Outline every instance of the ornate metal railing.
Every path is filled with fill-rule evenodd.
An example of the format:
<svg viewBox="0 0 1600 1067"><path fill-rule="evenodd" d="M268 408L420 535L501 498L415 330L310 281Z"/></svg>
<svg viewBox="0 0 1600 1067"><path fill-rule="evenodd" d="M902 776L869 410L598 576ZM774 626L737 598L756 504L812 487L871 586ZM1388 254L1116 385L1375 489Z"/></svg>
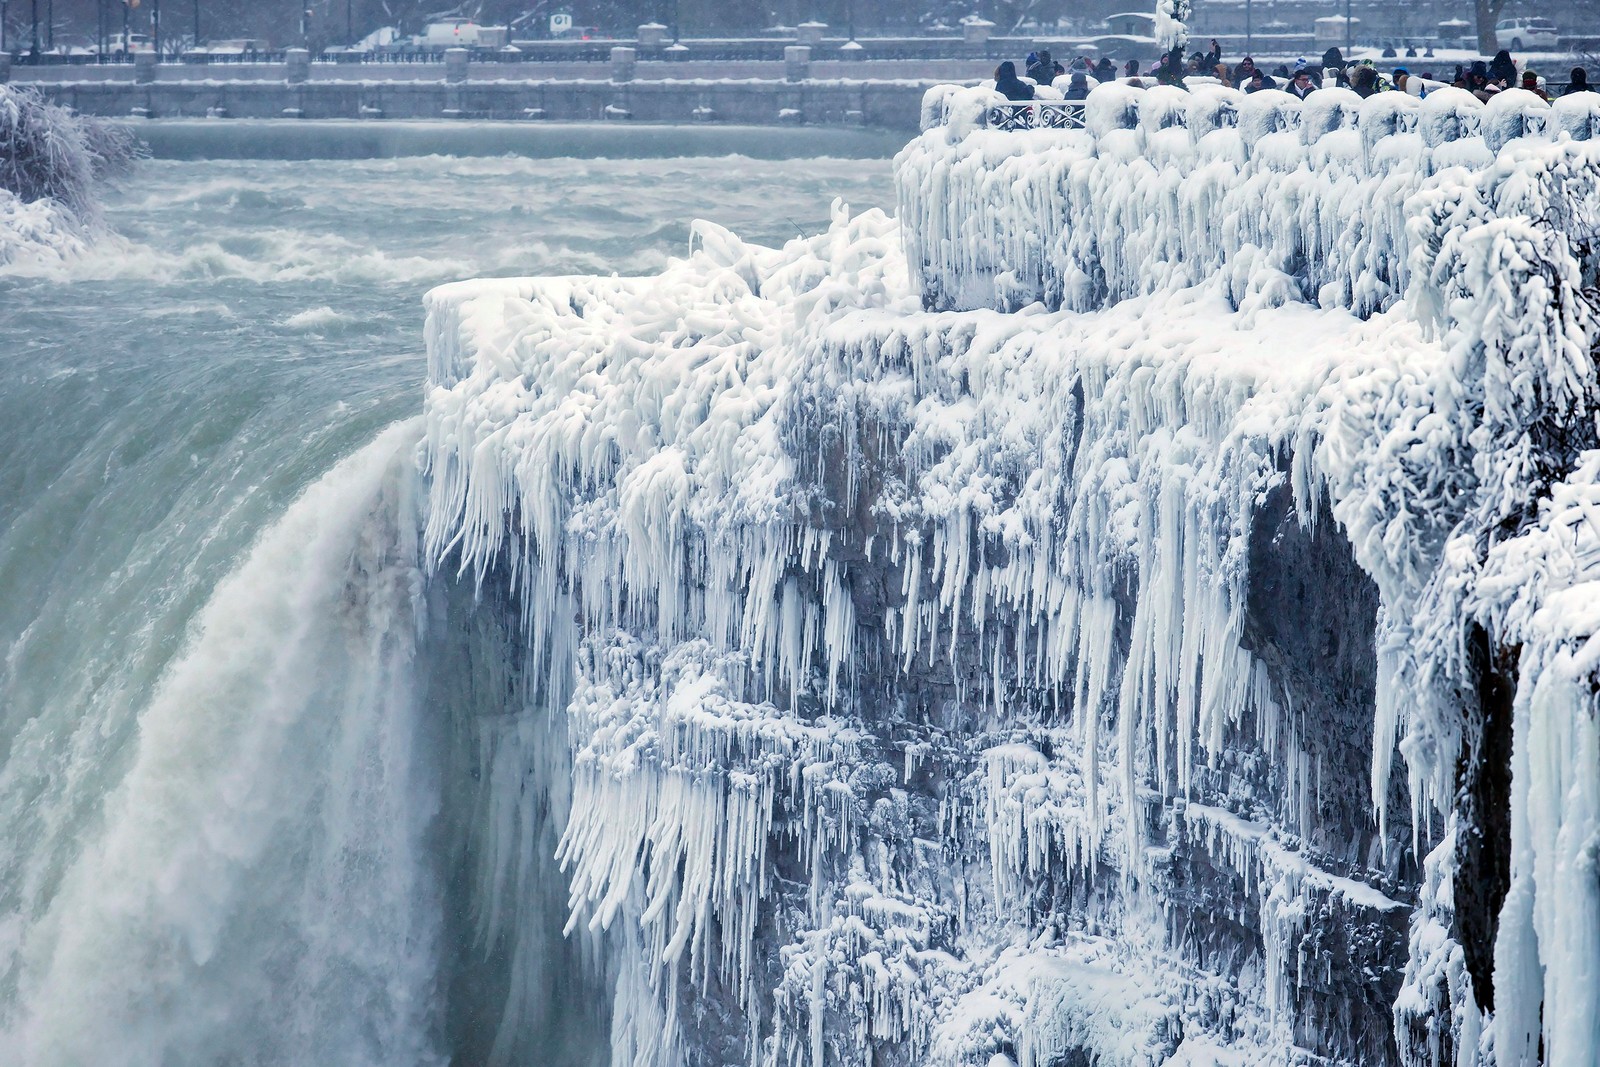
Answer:
<svg viewBox="0 0 1600 1067"><path fill-rule="evenodd" d="M985 125L990 128L1010 131L1034 129L1085 129L1085 109L1082 101L1032 101L992 105L985 113Z"/></svg>

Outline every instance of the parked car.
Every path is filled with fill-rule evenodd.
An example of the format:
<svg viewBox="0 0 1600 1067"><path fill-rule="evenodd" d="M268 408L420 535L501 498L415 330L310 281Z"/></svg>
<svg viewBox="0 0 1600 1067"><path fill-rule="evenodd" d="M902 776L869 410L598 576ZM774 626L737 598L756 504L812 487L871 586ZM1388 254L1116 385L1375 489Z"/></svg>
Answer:
<svg viewBox="0 0 1600 1067"><path fill-rule="evenodd" d="M1558 29L1550 19L1539 17L1520 17L1502 20L1495 25L1497 47L1516 51L1529 50L1533 51L1552 50L1558 48Z"/></svg>
<svg viewBox="0 0 1600 1067"><path fill-rule="evenodd" d="M424 33L412 39L414 46L423 50L442 50L453 47L480 49L492 49L503 48L508 43L508 32L505 26L483 26L464 18L450 18L427 24Z"/></svg>
<svg viewBox="0 0 1600 1067"><path fill-rule="evenodd" d="M109 37L107 47L107 54L117 56L139 52L148 52L153 50L153 40L151 36L140 33L131 33L125 34L118 32Z"/></svg>

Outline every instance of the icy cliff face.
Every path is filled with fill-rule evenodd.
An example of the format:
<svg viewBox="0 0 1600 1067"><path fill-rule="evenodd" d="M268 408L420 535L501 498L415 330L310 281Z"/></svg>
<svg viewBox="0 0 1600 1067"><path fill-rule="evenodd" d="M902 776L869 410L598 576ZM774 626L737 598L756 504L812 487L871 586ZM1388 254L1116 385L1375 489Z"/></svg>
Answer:
<svg viewBox="0 0 1600 1067"><path fill-rule="evenodd" d="M1592 1063L1598 1054L1600 901L1591 855L1600 826L1591 579L1595 545L1595 237L1600 234L1600 156L1592 117L1509 92L1487 110L1462 93L1403 99L1148 90L1102 87L1089 99L1089 130L1004 133L973 128L990 99L979 90L930 93L931 127L898 157L902 221L839 209L828 233L766 250L701 224L693 253L655 278L464 282L429 295L428 565L480 581L526 638L527 731L545 740L491 773L485 854L526 857L488 870L498 900L537 894L558 863L568 885L568 936L592 942L610 990L613 1063L827 1063ZM541 843L526 807L553 811L560 841Z"/></svg>

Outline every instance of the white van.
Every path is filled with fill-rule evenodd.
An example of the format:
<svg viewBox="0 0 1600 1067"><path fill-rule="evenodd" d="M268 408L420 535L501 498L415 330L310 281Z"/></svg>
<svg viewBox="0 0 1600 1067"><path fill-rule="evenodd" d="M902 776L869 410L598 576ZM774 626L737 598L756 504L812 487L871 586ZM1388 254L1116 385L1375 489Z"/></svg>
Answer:
<svg viewBox="0 0 1600 1067"><path fill-rule="evenodd" d="M1558 48L1558 33L1556 25L1550 20L1542 17L1520 17L1499 21L1494 29L1498 48L1516 51L1527 50L1531 51L1552 50Z"/></svg>
<svg viewBox="0 0 1600 1067"><path fill-rule="evenodd" d="M129 33L125 35L119 32L110 36L107 45L107 55L119 56L139 52L148 52L153 50L153 40L149 35L138 33Z"/></svg>
<svg viewBox="0 0 1600 1067"><path fill-rule="evenodd" d="M453 47L488 49L504 48L508 42L508 29L504 26L483 26L464 18L451 18L427 24L424 33L415 39L415 45L425 49L443 49Z"/></svg>

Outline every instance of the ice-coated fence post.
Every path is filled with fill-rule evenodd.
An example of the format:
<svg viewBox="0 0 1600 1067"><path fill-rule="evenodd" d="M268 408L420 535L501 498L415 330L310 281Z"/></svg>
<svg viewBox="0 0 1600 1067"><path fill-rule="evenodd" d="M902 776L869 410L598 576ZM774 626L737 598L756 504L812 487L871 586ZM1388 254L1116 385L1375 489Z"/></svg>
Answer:
<svg viewBox="0 0 1600 1067"><path fill-rule="evenodd" d="M0 84L5 84L9 82L11 77L12 57L10 53L6 52L0 52Z"/></svg>
<svg viewBox="0 0 1600 1067"><path fill-rule="evenodd" d="M798 25L796 29L796 41L798 45L810 47L819 46L822 42L824 34L828 27L824 22L810 21Z"/></svg>
<svg viewBox="0 0 1600 1067"><path fill-rule="evenodd" d="M292 84L300 84L308 81L310 74L310 56L309 51L303 48L290 48L285 51L285 65L286 81Z"/></svg>
<svg viewBox="0 0 1600 1067"><path fill-rule="evenodd" d="M786 46L784 50L785 76L788 81L801 81L809 78L810 70L811 48L807 46Z"/></svg>
<svg viewBox="0 0 1600 1067"><path fill-rule="evenodd" d="M651 22L637 26L636 34L638 48L659 48L664 44L667 27L661 23Z"/></svg>
<svg viewBox="0 0 1600 1067"><path fill-rule="evenodd" d="M150 84L156 80L158 57L153 51L141 51L134 54L134 80L136 84Z"/></svg>
<svg viewBox="0 0 1600 1067"><path fill-rule="evenodd" d="M618 46L610 49L610 58L612 70L611 76L613 82L628 82L634 79L637 53L633 47Z"/></svg>
<svg viewBox="0 0 1600 1067"><path fill-rule="evenodd" d="M467 80L468 67L470 52L464 48L450 48L445 50L445 80L449 83L461 83Z"/></svg>
<svg viewBox="0 0 1600 1067"><path fill-rule="evenodd" d="M963 22L963 34L965 45L974 48L986 48L992 31L995 24L980 18L975 18Z"/></svg>

